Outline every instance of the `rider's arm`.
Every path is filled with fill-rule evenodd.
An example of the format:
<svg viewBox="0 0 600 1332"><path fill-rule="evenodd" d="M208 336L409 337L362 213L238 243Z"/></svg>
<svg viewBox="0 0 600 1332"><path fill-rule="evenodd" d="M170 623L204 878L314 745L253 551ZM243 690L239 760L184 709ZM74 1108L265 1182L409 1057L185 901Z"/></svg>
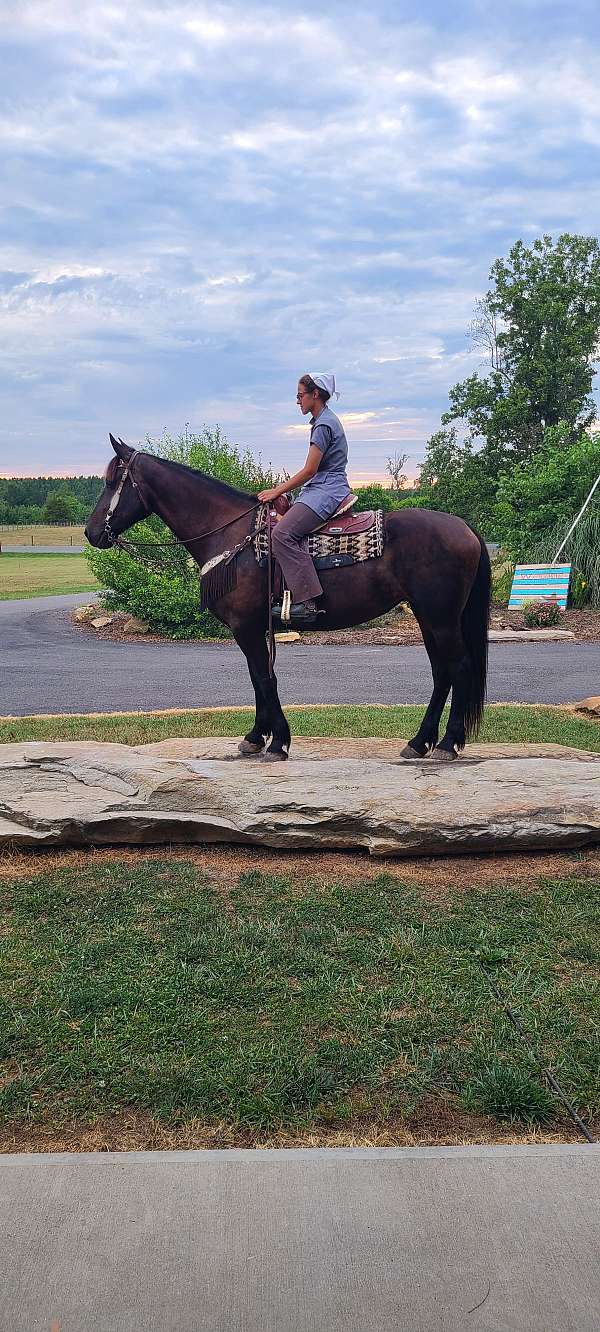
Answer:
<svg viewBox="0 0 600 1332"><path fill-rule="evenodd" d="M272 489L261 491L257 497L263 502L268 502L275 499L304 484L314 476L318 470L323 457L323 452L315 445L310 445L306 461L302 469L290 478L278 486Z"/></svg>

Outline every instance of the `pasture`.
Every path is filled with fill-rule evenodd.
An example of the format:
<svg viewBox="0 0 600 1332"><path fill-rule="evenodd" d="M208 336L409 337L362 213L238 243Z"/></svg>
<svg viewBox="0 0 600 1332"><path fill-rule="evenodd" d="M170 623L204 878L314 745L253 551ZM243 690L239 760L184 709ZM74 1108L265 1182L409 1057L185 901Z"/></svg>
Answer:
<svg viewBox="0 0 600 1332"><path fill-rule="evenodd" d="M10 600L90 591L98 589L98 583L82 553L22 554L4 551L0 556L0 600Z"/></svg>
<svg viewBox="0 0 600 1332"><path fill-rule="evenodd" d="M16 525L5 524L0 526L0 545L23 546L29 547L42 546L80 546L85 544L84 529L83 524L77 525L42 524Z"/></svg>

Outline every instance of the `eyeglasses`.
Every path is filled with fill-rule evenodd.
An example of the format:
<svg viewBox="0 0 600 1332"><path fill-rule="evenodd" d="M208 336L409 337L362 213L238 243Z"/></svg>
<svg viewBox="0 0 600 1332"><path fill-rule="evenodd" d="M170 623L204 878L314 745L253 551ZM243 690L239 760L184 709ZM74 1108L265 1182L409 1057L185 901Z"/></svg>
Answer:
<svg viewBox="0 0 600 1332"><path fill-rule="evenodd" d="M308 396L308 397L312 396L310 392L305 390L305 391L297 393L297 401L299 401Z"/></svg>

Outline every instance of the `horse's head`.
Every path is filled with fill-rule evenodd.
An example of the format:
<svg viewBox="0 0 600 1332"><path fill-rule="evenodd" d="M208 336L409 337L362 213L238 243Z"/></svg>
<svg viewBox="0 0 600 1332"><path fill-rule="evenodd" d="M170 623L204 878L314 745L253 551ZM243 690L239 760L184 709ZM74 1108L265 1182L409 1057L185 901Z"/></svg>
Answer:
<svg viewBox="0 0 600 1332"><path fill-rule="evenodd" d="M105 549L113 545L118 536L148 514L149 508L140 492L139 477L135 475L135 460L139 453L121 440L116 439L110 434L110 440L116 456L109 462L105 475L105 488L85 527L85 536L92 546Z"/></svg>

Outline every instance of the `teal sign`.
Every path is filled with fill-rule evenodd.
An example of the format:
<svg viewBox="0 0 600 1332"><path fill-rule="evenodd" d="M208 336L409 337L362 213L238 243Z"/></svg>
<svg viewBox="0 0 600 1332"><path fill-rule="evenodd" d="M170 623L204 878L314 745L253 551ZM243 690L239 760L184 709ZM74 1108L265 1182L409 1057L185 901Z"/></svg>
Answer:
<svg viewBox="0 0 600 1332"><path fill-rule="evenodd" d="M572 564L541 565L518 565L515 570L508 609L520 609L525 601L542 599L556 601L562 609L566 609Z"/></svg>

